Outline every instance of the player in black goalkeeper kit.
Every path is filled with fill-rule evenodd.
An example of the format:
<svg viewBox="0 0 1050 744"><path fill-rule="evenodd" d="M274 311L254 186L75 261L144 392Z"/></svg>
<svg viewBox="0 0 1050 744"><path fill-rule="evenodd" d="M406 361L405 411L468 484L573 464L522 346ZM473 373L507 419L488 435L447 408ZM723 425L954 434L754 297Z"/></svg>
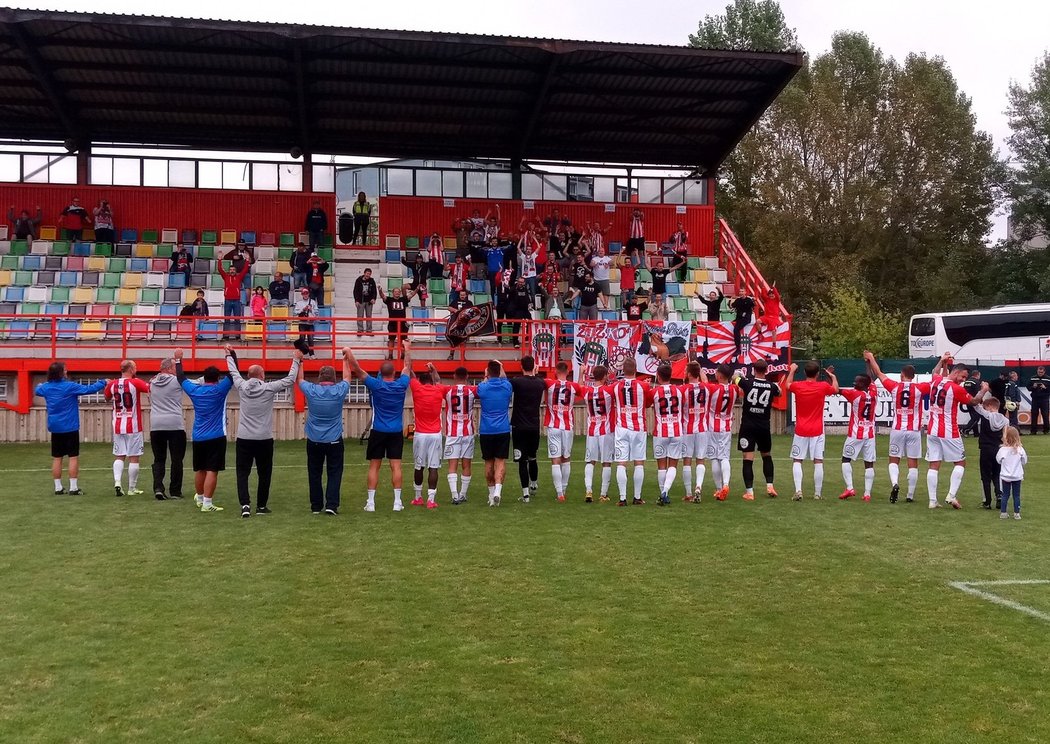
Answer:
<svg viewBox="0 0 1050 744"><path fill-rule="evenodd" d="M786 392L780 384L769 381L766 377L768 366L766 361L759 359L752 365L755 377L738 379L736 383L742 392L742 414L737 446L743 454L743 477L746 490L743 499L753 501L754 472L753 467L756 449L761 455L768 497L777 497L774 485L774 464L771 454L771 411L774 400ZM795 368L793 364L786 378L792 379Z"/></svg>

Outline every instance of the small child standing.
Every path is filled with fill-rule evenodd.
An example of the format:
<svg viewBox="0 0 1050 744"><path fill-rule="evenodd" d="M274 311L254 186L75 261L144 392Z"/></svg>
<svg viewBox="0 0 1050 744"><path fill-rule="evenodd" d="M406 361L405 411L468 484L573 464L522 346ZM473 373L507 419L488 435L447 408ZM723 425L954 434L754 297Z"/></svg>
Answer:
<svg viewBox="0 0 1050 744"><path fill-rule="evenodd" d="M984 495L983 508L991 510L993 492L995 497L995 510L1002 509L1001 469L996 457L1002 444L1004 430L1009 424L1007 417L1000 413L1000 401L989 395L989 385L983 382L979 393L973 398L972 411L980 417L977 426L980 460L980 472Z"/></svg>
<svg viewBox="0 0 1050 744"><path fill-rule="evenodd" d="M266 310L268 303L264 295L264 290L262 286L257 286L251 299L250 306L252 317L257 319L266 317Z"/></svg>
<svg viewBox="0 0 1050 744"><path fill-rule="evenodd" d="M1001 467L1002 495L1000 519L1008 518L1007 505L1012 494L1014 505L1014 519L1021 520L1020 509L1020 496L1021 484L1024 474L1024 466L1027 462L1027 456L1026 452L1021 444L1019 432L1016 427L1010 426L1004 430L1002 444L996 456L997 461Z"/></svg>

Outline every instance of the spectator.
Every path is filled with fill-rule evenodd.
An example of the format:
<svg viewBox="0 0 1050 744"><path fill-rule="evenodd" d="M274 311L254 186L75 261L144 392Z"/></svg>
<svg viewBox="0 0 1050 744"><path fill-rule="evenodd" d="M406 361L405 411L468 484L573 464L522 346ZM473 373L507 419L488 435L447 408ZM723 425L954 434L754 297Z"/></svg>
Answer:
<svg viewBox="0 0 1050 744"><path fill-rule="evenodd" d="M649 307L648 303L641 297L637 296L633 296L628 301L624 308L625 316L628 321L639 321L643 319L643 315Z"/></svg>
<svg viewBox="0 0 1050 744"><path fill-rule="evenodd" d="M80 201L78 197L74 197L71 204L62 210L60 214L60 223L65 227L70 241L81 241L84 227L91 222L90 216L85 208L80 205Z"/></svg>
<svg viewBox="0 0 1050 744"><path fill-rule="evenodd" d="M287 307L290 302L290 297L291 285L284 277L283 272L277 271L274 276L274 280L269 285L268 289L270 297L270 303L271 307Z"/></svg>
<svg viewBox="0 0 1050 744"><path fill-rule="evenodd" d="M775 341L777 330L780 324L782 311L781 300L781 296L774 283L767 291L762 308L762 314L758 319L756 332L768 332L770 336L771 341Z"/></svg>
<svg viewBox="0 0 1050 744"><path fill-rule="evenodd" d="M539 278L540 295L543 301L543 309L545 317L549 317L552 309L559 307L559 299L561 295L560 285L561 281L561 272L552 261L547 266L544 272Z"/></svg>
<svg viewBox="0 0 1050 744"><path fill-rule="evenodd" d="M313 254L305 244L299 244L296 250L293 254L289 262L292 273L292 279L293 289L298 289L308 286L308 279L309 269L308 262Z"/></svg>
<svg viewBox="0 0 1050 744"><path fill-rule="evenodd" d="M254 463L257 470L258 481L256 504L256 515L269 514L268 501L272 477L274 446L274 430L273 421L275 397L278 392L289 390L297 379L303 354L295 350L288 375L276 381L266 382L263 368L258 365L249 366L246 380L240 375L235 352L228 344L225 348L228 372L239 395L240 407L236 437L236 471L238 496L242 518L249 518L251 513L249 489L249 477Z"/></svg>
<svg viewBox="0 0 1050 744"><path fill-rule="evenodd" d="M363 371L351 352L347 355L354 377L362 381L369 392L373 414L371 431L368 442L366 455L369 465L367 476L367 499L364 511L375 512L375 498L382 461L386 459L389 463L393 493L393 511L403 511L401 495L402 483L402 460L404 440L404 413L406 393L409 387L411 371L411 343L407 339L403 345L404 361L400 375L396 375L394 365L388 361L381 364L378 377L372 377Z"/></svg>
<svg viewBox="0 0 1050 744"><path fill-rule="evenodd" d="M369 228L372 211L372 205L367 199L365 192L361 190L352 206L351 210L353 217L353 234L351 240L351 244L356 244L359 235L360 237L361 245L367 245Z"/></svg>
<svg viewBox="0 0 1050 744"><path fill-rule="evenodd" d="M687 262L689 250L689 238L688 233L684 228L683 223L679 220L676 231L672 235L669 241L678 270L677 279L680 283L686 281L687 275Z"/></svg>
<svg viewBox="0 0 1050 744"><path fill-rule="evenodd" d="M544 218L543 224L547 232L548 249L550 256L553 260L559 261L564 258L564 244L563 239L566 234L566 229L571 226L571 220L562 217L559 210L555 208L548 217Z"/></svg>
<svg viewBox="0 0 1050 744"><path fill-rule="evenodd" d="M651 291L653 295L659 294L666 295L667 291L666 282L667 276L672 272L679 268L679 264L675 263L670 266L660 266L648 269L652 278L652 286Z"/></svg>
<svg viewBox="0 0 1050 744"><path fill-rule="evenodd" d="M594 277L595 282L599 287L602 294L606 299L605 304L608 305L608 298L610 294L610 271L613 264L613 259L607 255L605 247L599 247L596 252L590 259L589 265Z"/></svg>
<svg viewBox="0 0 1050 744"><path fill-rule="evenodd" d="M250 289L251 285L250 266L255 263L254 249L243 244L237 244L235 248L226 254L221 260L231 260L232 272L239 275L244 268L245 270L241 283L241 302L246 305L250 303Z"/></svg>
<svg viewBox="0 0 1050 744"><path fill-rule="evenodd" d="M636 268L632 262L622 251L616 258L614 262L615 266L620 270L621 304L625 307L635 294L636 288Z"/></svg>
<svg viewBox="0 0 1050 744"><path fill-rule="evenodd" d="M530 296L536 296L538 289L538 268L539 242L531 231L527 231L520 237L517 247L518 264L520 275L528 289Z"/></svg>
<svg viewBox="0 0 1050 744"><path fill-rule="evenodd" d="M429 274L429 266L424 260L423 253L417 253L415 259L411 262L405 257L400 262L410 270L411 278L410 287L413 292L419 294L421 306L425 306L426 298L426 285Z"/></svg>
<svg viewBox="0 0 1050 744"><path fill-rule="evenodd" d="M456 239L456 253L457 257L464 258L469 257L471 252L470 239L470 224L469 220L463 219L456 219L452 221L451 227Z"/></svg>
<svg viewBox="0 0 1050 744"><path fill-rule="evenodd" d="M578 315L578 320L599 320L598 304L600 300L604 310L608 307L607 298L602 293L592 274L588 273L582 287L574 288L570 294L569 300L580 299Z"/></svg>
<svg viewBox="0 0 1050 744"><path fill-rule="evenodd" d="M298 320L299 337L294 343L294 347L310 358L314 357L313 345L314 329L314 322L318 314L318 305L311 297L309 289L304 287L300 291L300 299L296 301L292 312Z"/></svg>
<svg viewBox="0 0 1050 744"><path fill-rule="evenodd" d="M197 290L196 294L196 298L191 305L193 317L208 317L210 313L210 309L205 299L205 294L203 290Z"/></svg>
<svg viewBox="0 0 1050 744"><path fill-rule="evenodd" d="M964 437L968 435L978 436L977 428L980 417L976 410L980 405L975 401L969 405L965 405L961 407L962 412L966 413L969 418L960 429L960 437ZM961 383L961 387L972 397L976 397L982 386L981 379L981 373L979 369L971 369L968 378Z"/></svg>
<svg viewBox="0 0 1050 744"><path fill-rule="evenodd" d="M1015 371L1010 371L1008 377L1006 388L1006 395L1008 415L1011 427L1018 427L1018 418L1021 401L1021 395L1019 385L1019 374Z"/></svg>
<svg viewBox="0 0 1050 744"><path fill-rule="evenodd" d="M357 329L358 335L366 332L370 334L373 332L373 307L378 295L376 282L372 277L372 272L371 268L365 268L362 275L355 280L353 292L357 316Z"/></svg>
<svg viewBox="0 0 1050 744"><path fill-rule="evenodd" d="M325 234L328 228L328 218L326 213L321 207L320 200L314 200L310 209L305 217L304 228L308 235L310 253L314 253L323 243Z"/></svg>
<svg viewBox="0 0 1050 744"><path fill-rule="evenodd" d="M115 227L114 216L108 200L103 199L93 211L93 215L95 238L95 242L100 243L111 244L115 242Z"/></svg>
<svg viewBox="0 0 1050 744"><path fill-rule="evenodd" d="M202 385L191 381L184 374L181 361L182 349L176 349L174 353L177 377L183 390L190 399L194 410L194 421L192 435L192 463L195 476L195 505L204 513L223 511L222 507L214 505L212 500L217 486L218 473L225 470L226 436L226 400L229 392L233 387L233 380L228 374L220 379L220 370L213 365L204 369Z"/></svg>
<svg viewBox="0 0 1050 744"><path fill-rule="evenodd" d="M462 310L474 306L468 292L457 285L453 283L449 298L449 302L450 318ZM446 336L450 346L448 361L454 360L456 347L462 343L467 339L453 336Z"/></svg>
<svg viewBox="0 0 1050 744"><path fill-rule="evenodd" d="M597 253L598 249L606 247L606 234L613 227L611 222L604 229L598 220L588 224L588 232L587 237L591 253Z"/></svg>
<svg viewBox="0 0 1050 744"><path fill-rule="evenodd" d="M36 214L35 218L31 218L28 210L23 209L17 218L15 214L15 207L12 205L9 209L8 216L8 220L12 223L14 239L26 241L27 245L31 246L35 237L43 216L42 210L38 205L36 208Z"/></svg>
<svg viewBox="0 0 1050 744"><path fill-rule="evenodd" d="M184 275L186 287L190 286L194 259L193 254L184 244L171 253L171 265L169 269L169 274L175 274L180 273Z"/></svg>
<svg viewBox="0 0 1050 744"><path fill-rule="evenodd" d="M470 275L470 262L462 257L457 255L454 263L448 265L447 270L447 277L451 283L457 285L462 289L466 289Z"/></svg>
<svg viewBox="0 0 1050 744"><path fill-rule="evenodd" d="M441 236L436 232L430 236L427 248L428 270L429 277L434 278L443 277L444 271L444 246Z"/></svg>
<svg viewBox="0 0 1050 744"><path fill-rule="evenodd" d="M709 291L706 298L699 295L701 302L705 305L707 314L706 318L707 322L717 322L721 320L721 309L724 296L720 288L716 290Z"/></svg>
<svg viewBox="0 0 1050 744"><path fill-rule="evenodd" d="M741 352L743 332L752 321L752 314L756 304L753 298L745 293L733 298L728 303L735 313L733 329L734 336L735 352L738 357Z"/></svg>
<svg viewBox="0 0 1050 744"><path fill-rule="evenodd" d="M486 242L494 239L499 240L501 233L501 216L499 204L495 204L494 209L494 213L491 211L486 215L484 229Z"/></svg>
<svg viewBox="0 0 1050 744"><path fill-rule="evenodd" d="M224 284L223 327L223 341L232 338L239 338L241 323L240 319L243 314L243 308L241 292L241 285L248 271L248 265L246 261L242 263L241 271L234 273L228 272L224 269L222 259L218 264L218 270Z"/></svg>
<svg viewBox="0 0 1050 744"><path fill-rule="evenodd" d="M1008 373L1007 369L1001 369L997 378L989 382L990 395L1000 401L1000 412L1006 412L1007 393Z"/></svg>
<svg viewBox="0 0 1050 744"><path fill-rule="evenodd" d="M1033 436L1037 434L1040 417L1042 418L1042 434L1050 434L1050 379L1046 375L1046 367L1041 365L1036 368L1036 375L1030 379L1028 386L1031 396L1031 418L1030 431Z"/></svg>
<svg viewBox="0 0 1050 744"><path fill-rule="evenodd" d="M512 343L520 346L522 342L521 331L521 321L531 319L530 309L532 302L532 297L524 277L519 276L511 287L505 293L505 313L507 318L516 322L512 322Z"/></svg>
<svg viewBox="0 0 1050 744"><path fill-rule="evenodd" d="M653 293L651 304L647 307L652 320L657 321L667 321L668 311L664 297L662 294Z"/></svg>
<svg viewBox="0 0 1050 744"><path fill-rule="evenodd" d="M56 495L66 494L62 481L62 460L68 456L69 495L85 495L78 485L79 465L79 430L80 426L79 397L100 392L106 387L107 381L101 379L90 385L82 385L69 380L66 374L66 365L56 360L49 365L46 382L36 386L35 394L45 400L47 414L47 428L51 435L52 472Z"/></svg>
<svg viewBox="0 0 1050 744"><path fill-rule="evenodd" d="M640 209L633 208L629 223L629 236L626 245L626 251L629 258L636 267L645 267L645 248L644 225L644 215Z"/></svg>
<svg viewBox="0 0 1050 744"><path fill-rule="evenodd" d="M408 305L415 292L410 288L402 294L402 288L394 288L391 296L386 296L381 286L378 289L380 298L386 305L389 317L387 330L388 334L388 350L387 359L393 360L398 346L404 338L407 328L406 318Z"/></svg>
<svg viewBox="0 0 1050 744"><path fill-rule="evenodd" d="M487 272L487 277L490 283L490 294L495 298L498 293L498 286L497 286L499 275L503 270L505 265L505 256L504 249L499 243L498 238L492 238L488 242L484 249L485 255L485 261Z"/></svg>
<svg viewBox="0 0 1050 744"><path fill-rule="evenodd" d="M255 319L264 319L267 315L266 311L268 306L268 303L264 294L265 290L262 286L257 286L251 299L250 306L252 317Z"/></svg>
<svg viewBox="0 0 1050 744"><path fill-rule="evenodd" d="M307 287L318 308L325 307L325 290L324 275L329 267L328 262L322 259L319 255L315 253L310 256L307 262Z"/></svg>
<svg viewBox="0 0 1050 744"><path fill-rule="evenodd" d="M298 386L306 399L307 411L305 426L309 495L312 513L317 516L323 512L331 516L337 515L340 504L340 494L344 463L343 416L344 402L350 392L349 379L351 375L349 360L351 352L348 348L342 348L342 381L337 381L335 368L330 365L321 366L316 384L304 380L304 366L300 365L298 373ZM327 484L322 489L322 476L327 467Z"/></svg>
<svg viewBox="0 0 1050 744"><path fill-rule="evenodd" d="M497 344L503 344L503 339L502 335L503 329L503 325L500 321L509 318L509 303L510 293L514 283L514 271L510 268L503 268L496 274L496 289L495 302L497 322Z"/></svg>
<svg viewBox="0 0 1050 744"><path fill-rule="evenodd" d="M160 362L159 373L150 380L150 441L153 458L152 470L154 495L157 500L182 499L183 465L187 442L184 419L183 402L183 392L175 373L175 361L169 357ZM168 454L171 460L168 490L165 490L164 480Z"/></svg>

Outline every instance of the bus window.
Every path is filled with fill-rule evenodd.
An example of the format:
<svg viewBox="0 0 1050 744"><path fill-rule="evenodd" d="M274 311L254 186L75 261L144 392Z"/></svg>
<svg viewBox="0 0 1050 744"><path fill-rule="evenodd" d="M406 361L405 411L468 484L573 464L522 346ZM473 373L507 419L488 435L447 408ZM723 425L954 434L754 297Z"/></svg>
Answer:
<svg viewBox="0 0 1050 744"><path fill-rule="evenodd" d="M911 322L911 336L934 336L936 331L936 322L934 317L914 317Z"/></svg>

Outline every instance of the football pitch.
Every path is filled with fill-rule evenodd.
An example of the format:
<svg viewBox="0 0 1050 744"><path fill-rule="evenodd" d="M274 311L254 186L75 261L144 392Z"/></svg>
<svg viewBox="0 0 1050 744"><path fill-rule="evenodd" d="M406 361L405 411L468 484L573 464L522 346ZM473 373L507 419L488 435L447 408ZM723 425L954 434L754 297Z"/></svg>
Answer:
<svg viewBox="0 0 1050 744"><path fill-rule="evenodd" d="M725 504L711 500L709 475L702 504L684 504L679 480L669 509L655 506L655 465L650 464L644 507L583 503L583 463L574 461L568 504L554 502L547 463L540 461L541 494L528 506L517 503L516 468L510 467L502 507L488 509L481 463L477 461L468 504L452 508L442 474L437 511L415 507L393 514L389 486L381 484L376 514L364 514L364 448L348 442L342 514L333 518L309 514L303 442L278 442L272 516L238 518L230 447L216 499L226 512L200 515L191 500L157 502L150 496L113 498L108 445L86 445L81 455L83 497L53 496L47 445L3 445L0 453L0 629L0 742L938 742L1045 742L1050 740L1050 583L1050 552L1050 437L1025 438L1030 458L1020 522L980 510L976 442L966 440L970 459L959 510L927 510L923 467L916 504L889 504L884 437L880 437L875 501L840 503L839 438L829 438L824 502L813 501L809 463L805 503L792 503L787 437L776 439L778 500L741 501L740 461L734 452L733 493ZM141 485L150 488L147 451Z"/></svg>

